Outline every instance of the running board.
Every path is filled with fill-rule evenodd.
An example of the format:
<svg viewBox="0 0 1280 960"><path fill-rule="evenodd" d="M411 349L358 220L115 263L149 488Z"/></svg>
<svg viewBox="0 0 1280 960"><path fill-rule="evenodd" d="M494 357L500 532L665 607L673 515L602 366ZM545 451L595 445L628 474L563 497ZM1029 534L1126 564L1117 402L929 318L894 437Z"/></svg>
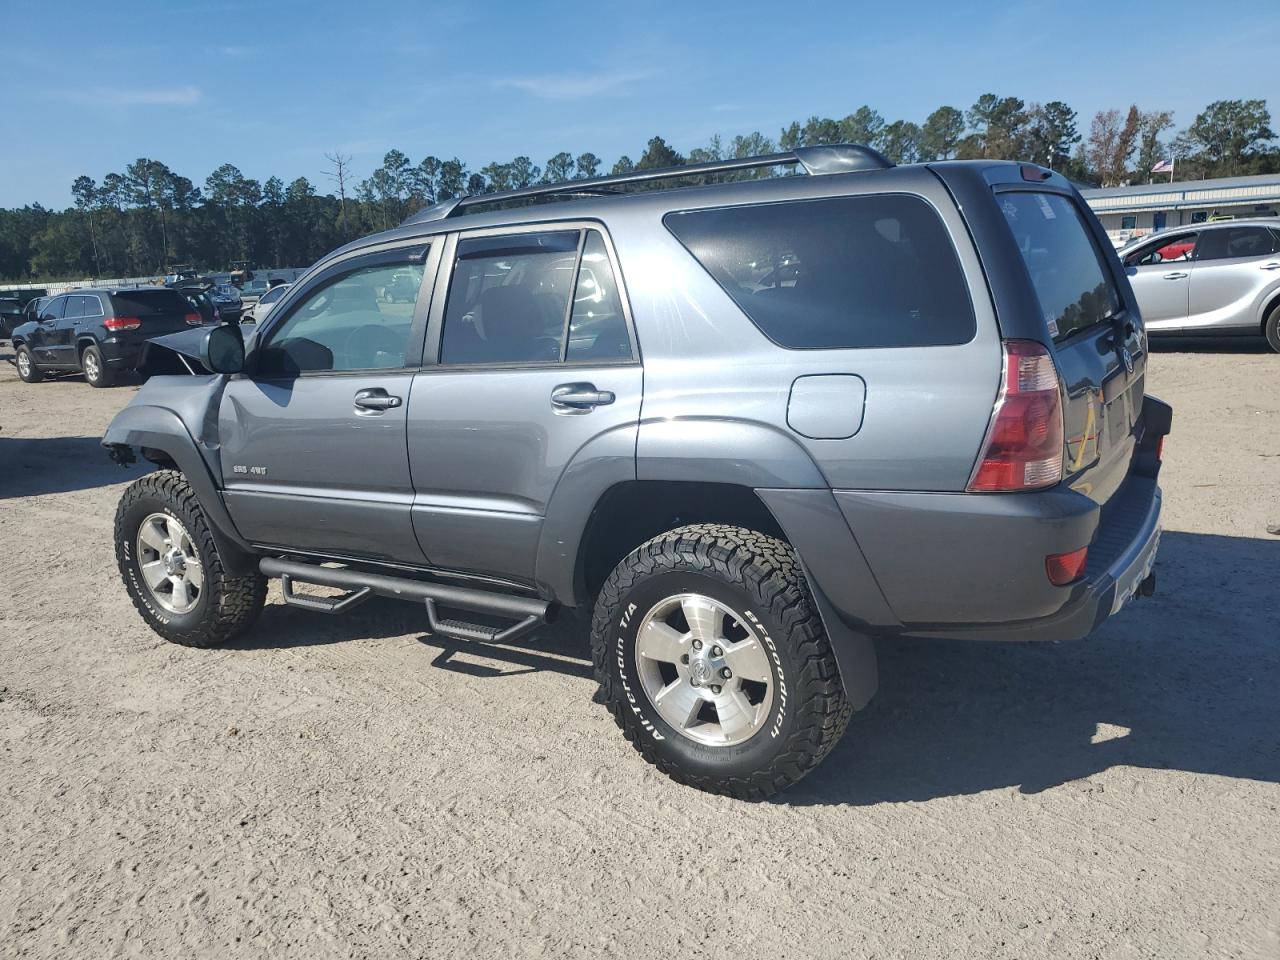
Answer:
<svg viewBox="0 0 1280 960"><path fill-rule="evenodd" d="M270 557L265 557L258 564L263 575L282 579L282 592L286 604L318 612L335 614L347 611L373 595L425 603L429 630L434 634L452 639L490 643L506 643L520 639L554 619L555 607L546 601L444 584ZM445 606L518 621L505 629L439 617L437 605ZM294 581L347 590L346 596L330 598L297 595L293 589Z"/></svg>

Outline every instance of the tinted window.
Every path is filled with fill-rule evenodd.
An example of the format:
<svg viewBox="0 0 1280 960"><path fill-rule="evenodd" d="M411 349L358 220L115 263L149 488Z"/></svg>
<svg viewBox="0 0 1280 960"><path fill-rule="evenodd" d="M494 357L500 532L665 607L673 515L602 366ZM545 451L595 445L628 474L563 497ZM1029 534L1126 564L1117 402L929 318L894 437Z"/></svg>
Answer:
<svg viewBox="0 0 1280 960"><path fill-rule="evenodd" d="M564 333L574 282L580 236L579 230L468 239L459 242L448 295L441 348L441 363L518 363L559 361L563 354Z"/></svg>
<svg viewBox="0 0 1280 960"><path fill-rule="evenodd" d="M284 293L287 288L277 286L264 293L260 299L260 304L265 305L272 303L279 299Z"/></svg>
<svg viewBox="0 0 1280 960"><path fill-rule="evenodd" d="M39 320L57 319L62 317L66 304L67 297L56 297L40 309Z"/></svg>
<svg viewBox="0 0 1280 960"><path fill-rule="evenodd" d="M414 302L385 302L380 294L396 273L408 275L420 286L424 269L421 263L396 262L356 269L309 293L288 315L282 324L273 330L269 344L263 352L260 369L264 375L285 374L316 370L353 370L404 367L414 311Z"/></svg>
<svg viewBox="0 0 1280 960"><path fill-rule="evenodd" d="M1120 300L1095 244L1075 204L1066 197L1054 194L1031 192L1009 192L999 195L998 200L1031 278L1047 327L1056 340L1112 316L1120 308Z"/></svg>
<svg viewBox="0 0 1280 960"><path fill-rule="evenodd" d="M104 316L102 305L97 296L87 296L83 298L84 317L99 317Z"/></svg>
<svg viewBox="0 0 1280 960"><path fill-rule="evenodd" d="M799 201L668 214L664 223L766 336L786 348L892 347L965 343L974 336L976 324L964 277L953 246L936 212L924 200L906 194Z"/></svg>
<svg viewBox="0 0 1280 960"><path fill-rule="evenodd" d="M605 360L631 358L632 352L621 297L603 239L599 231L589 230L586 236L574 294L566 356L567 360Z"/></svg>
<svg viewBox="0 0 1280 960"><path fill-rule="evenodd" d="M185 314L188 309L187 299L175 290L158 288L153 290L139 290L110 295L115 315L145 318L149 316L181 314Z"/></svg>
<svg viewBox="0 0 1280 960"><path fill-rule="evenodd" d="M1196 261L1266 256L1275 251L1275 241L1270 231L1262 227L1235 227L1204 231L1195 253Z"/></svg>
<svg viewBox="0 0 1280 960"><path fill-rule="evenodd" d="M83 317L85 313L85 302L87 298L80 296L67 297L67 304L63 316L66 319L78 319Z"/></svg>

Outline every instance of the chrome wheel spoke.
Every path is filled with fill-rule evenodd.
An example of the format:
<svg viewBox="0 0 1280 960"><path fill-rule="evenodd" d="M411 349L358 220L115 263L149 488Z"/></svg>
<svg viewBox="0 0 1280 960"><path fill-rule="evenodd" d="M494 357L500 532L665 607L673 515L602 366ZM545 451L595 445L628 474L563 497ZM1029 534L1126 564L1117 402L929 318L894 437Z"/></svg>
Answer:
<svg viewBox="0 0 1280 960"><path fill-rule="evenodd" d="M749 637L739 642L725 647L724 658L736 677L767 683L772 679L768 656L761 643L753 637Z"/></svg>
<svg viewBox="0 0 1280 960"><path fill-rule="evenodd" d="M145 581L152 590L156 589L169 578L163 559L158 559L142 564L140 568Z"/></svg>
<svg viewBox="0 0 1280 960"><path fill-rule="evenodd" d="M724 612L714 601L702 596L690 595L681 599L681 607L693 637L705 642L722 638L723 634L722 624Z"/></svg>
<svg viewBox="0 0 1280 960"><path fill-rule="evenodd" d="M166 547L164 528L154 519L150 519L142 525L139 535L139 540L148 547L158 553L162 553Z"/></svg>
<svg viewBox="0 0 1280 960"><path fill-rule="evenodd" d="M725 692L714 699L719 724L726 740L731 741L743 739L755 731L757 707L751 704L743 691L739 687Z"/></svg>
<svg viewBox="0 0 1280 960"><path fill-rule="evenodd" d="M678 678L662 688L654 697L654 703L671 724L681 730L687 729L695 723L704 701L700 693L683 678Z"/></svg>
<svg viewBox="0 0 1280 960"><path fill-rule="evenodd" d="M675 664L679 662L682 655L686 652L691 635L682 633L663 621L657 620L649 620L644 625L637 639L637 655L655 661Z"/></svg>

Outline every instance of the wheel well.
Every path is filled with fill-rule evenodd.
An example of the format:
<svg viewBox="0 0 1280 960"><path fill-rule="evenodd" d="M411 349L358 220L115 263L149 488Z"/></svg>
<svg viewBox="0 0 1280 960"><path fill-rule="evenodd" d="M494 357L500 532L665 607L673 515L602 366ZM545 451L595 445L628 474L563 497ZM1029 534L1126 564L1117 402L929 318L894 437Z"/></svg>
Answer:
<svg viewBox="0 0 1280 960"><path fill-rule="evenodd" d="M744 527L785 540L785 535L770 511L751 488L732 484L667 481L629 481L610 488L595 505L579 545L576 582L579 600L590 603L613 569L631 550L660 533L691 523L721 523Z"/></svg>
<svg viewBox="0 0 1280 960"><path fill-rule="evenodd" d="M77 357L82 357L88 347L96 345L96 341L92 338L86 337L77 341Z"/></svg>
<svg viewBox="0 0 1280 960"><path fill-rule="evenodd" d="M1266 333L1266 328L1269 317L1273 311L1280 308L1280 291L1277 291L1263 309L1261 315L1260 331L1264 336Z"/></svg>

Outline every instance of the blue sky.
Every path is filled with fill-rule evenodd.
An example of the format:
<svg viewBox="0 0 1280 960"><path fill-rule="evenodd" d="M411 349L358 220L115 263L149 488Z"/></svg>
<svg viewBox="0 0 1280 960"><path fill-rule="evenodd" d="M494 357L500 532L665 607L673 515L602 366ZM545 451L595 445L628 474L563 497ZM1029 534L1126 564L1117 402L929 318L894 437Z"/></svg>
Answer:
<svg viewBox="0 0 1280 960"><path fill-rule="evenodd" d="M323 153L337 149L352 156L355 175L366 176L393 146L411 157L458 155L473 168L525 153L539 164L559 150L594 151L610 165L622 152L637 157L649 137L658 133L683 152L711 137L760 130L774 138L784 123L816 114L840 118L867 102L887 117L918 121L943 102L965 109L984 91L1035 101L1063 99L1080 112L1082 132L1096 109L1128 106L1172 109L1181 128L1210 100L1274 96L1270 107L1280 113L1274 63L1280 5L1275 0L1153 3L1093 2L849 2L609 3L490 2L209 2L136 3L77 0L0 1L0 119L9 132L0 161L0 206L70 204L70 183L81 172L99 179L140 156L161 160L199 185L219 163L232 162L248 177L308 177L325 191Z"/></svg>

